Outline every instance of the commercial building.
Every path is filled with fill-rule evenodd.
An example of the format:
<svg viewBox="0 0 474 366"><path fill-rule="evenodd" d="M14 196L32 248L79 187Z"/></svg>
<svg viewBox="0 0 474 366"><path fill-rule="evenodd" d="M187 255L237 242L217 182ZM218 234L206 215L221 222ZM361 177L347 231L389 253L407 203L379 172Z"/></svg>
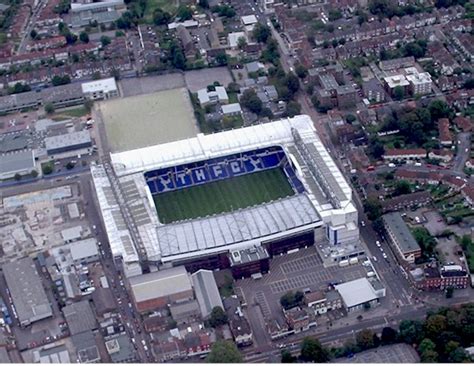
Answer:
<svg viewBox="0 0 474 366"><path fill-rule="evenodd" d="M253 247L244 249L233 251L228 254L232 274L235 279L239 279L249 277L254 274L263 274L269 272L269 259L270 257L267 250L263 247Z"/></svg>
<svg viewBox="0 0 474 366"><path fill-rule="evenodd" d="M191 301L170 305L169 309L172 317L177 323L177 324L190 323L194 321L198 321L201 317L201 311L199 303L195 300L191 300Z"/></svg>
<svg viewBox="0 0 474 366"><path fill-rule="evenodd" d="M375 306L379 303L379 298L385 296L385 290L379 292L374 288L367 278L364 277L351 281L340 284L335 286L336 290L340 293L343 302L348 312L356 311Z"/></svg>
<svg viewBox="0 0 474 366"><path fill-rule="evenodd" d="M365 97L371 101L371 102L380 103L385 101L385 91L383 87L380 83L376 78L373 78L369 80L362 83L362 89Z"/></svg>
<svg viewBox="0 0 474 366"><path fill-rule="evenodd" d="M199 304L201 311L202 317L204 318L208 317L211 313L213 308L217 306L222 308L224 308L219 292L214 276L213 272L209 270L199 270L191 276L195 292L196 298Z"/></svg>
<svg viewBox="0 0 474 366"><path fill-rule="evenodd" d="M308 307L313 309L315 313L320 315L332 310L339 309L342 307L342 300L340 294L336 291L331 290L325 293L318 291L312 292L305 294L305 302Z"/></svg>
<svg viewBox="0 0 474 366"><path fill-rule="evenodd" d="M140 313L156 310L161 308L165 308L168 304L187 301L194 299L193 289L190 277L183 266L172 268L138 276L132 277L129 280L134 302L137 309Z"/></svg>
<svg viewBox="0 0 474 366"><path fill-rule="evenodd" d="M3 155L0 155L0 180L8 179L13 178L17 174L24 175L29 174L36 169L36 163L34 153L33 151L21 151L17 152Z"/></svg>
<svg viewBox="0 0 474 366"><path fill-rule="evenodd" d="M410 271L410 278L415 287L419 289L431 291L436 290L444 290L447 288L467 288L470 283L470 276L464 267L460 265L448 265L439 267L435 264L430 264L422 268L418 267Z"/></svg>
<svg viewBox="0 0 474 366"><path fill-rule="evenodd" d="M91 100L97 100L108 99L119 96L117 85L114 78L106 78L108 79L93 80L95 81L87 82L83 83L81 87L85 98Z"/></svg>
<svg viewBox="0 0 474 366"><path fill-rule="evenodd" d="M48 137L45 138L45 142L46 148L48 155L60 154L63 153L77 150L90 148L92 146L92 142L90 134L88 130L79 131L66 134Z"/></svg>
<svg viewBox="0 0 474 366"><path fill-rule="evenodd" d="M27 326L34 322L53 316L53 312L39 275L36 269L35 264L31 258L27 257L5 264L2 268L6 283L10 293L21 326Z"/></svg>
<svg viewBox="0 0 474 366"><path fill-rule="evenodd" d="M96 318L93 312L89 300L84 300L79 302L78 302L67 305L62 309L64 316L69 328L71 335L73 335L92 330L97 329L97 323Z"/></svg>
<svg viewBox="0 0 474 366"><path fill-rule="evenodd" d="M99 24L107 24L116 20L120 17L122 9L125 9L125 5L123 0L102 0L104 1L92 2L87 1L83 2L72 2L69 17L69 26L73 28L79 28L87 26L95 22Z"/></svg>
<svg viewBox="0 0 474 366"><path fill-rule="evenodd" d="M95 238L91 238L83 240L74 242L69 245L71 255L73 262L77 265L83 263L90 263L95 262L99 260L99 252L97 246L97 242Z"/></svg>
<svg viewBox="0 0 474 366"><path fill-rule="evenodd" d="M414 263L416 258L421 257L421 249L401 216L398 212L394 212L383 215L382 217L388 237L396 252L401 259L409 263Z"/></svg>
<svg viewBox="0 0 474 366"><path fill-rule="evenodd" d="M96 343L95 337L92 331L87 331L78 334L72 335L71 338L72 343L76 351L76 356L77 362L82 363L98 363L102 360Z"/></svg>
<svg viewBox="0 0 474 366"><path fill-rule="evenodd" d="M133 344L127 334L120 334L120 335L109 340L105 342L106 349L111 359L112 363L132 363L137 362L138 356Z"/></svg>
<svg viewBox="0 0 474 366"><path fill-rule="evenodd" d="M56 108L62 108L82 104L84 101L84 97L80 83L72 83L68 84L59 86L45 89L41 91L42 103L45 105L50 103Z"/></svg>

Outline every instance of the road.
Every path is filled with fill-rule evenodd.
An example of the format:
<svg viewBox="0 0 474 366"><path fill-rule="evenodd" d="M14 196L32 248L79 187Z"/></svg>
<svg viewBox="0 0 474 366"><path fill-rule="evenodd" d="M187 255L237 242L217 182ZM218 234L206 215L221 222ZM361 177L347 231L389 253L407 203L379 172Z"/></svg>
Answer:
<svg viewBox="0 0 474 366"><path fill-rule="evenodd" d="M464 166L466 162L470 157L471 137L471 133L466 132L462 132L457 135L457 151L456 155L453 160L453 171L459 172L463 172Z"/></svg>
<svg viewBox="0 0 474 366"><path fill-rule="evenodd" d="M36 6L32 9L32 13L25 28L22 33L21 40L18 47L17 52L17 54L21 54L24 53L26 47L27 41L30 35L31 30L33 30L36 23L36 20L38 16L43 8L47 4L48 0L39 0Z"/></svg>

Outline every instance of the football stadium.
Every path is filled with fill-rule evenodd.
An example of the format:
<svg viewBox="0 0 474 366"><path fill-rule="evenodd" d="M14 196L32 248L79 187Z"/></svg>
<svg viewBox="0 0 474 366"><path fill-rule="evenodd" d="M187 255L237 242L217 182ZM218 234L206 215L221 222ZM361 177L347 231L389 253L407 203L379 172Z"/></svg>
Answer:
<svg viewBox="0 0 474 366"><path fill-rule="evenodd" d="M105 167L99 165L91 168L101 211L114 255L121 258L130 273L138 271L137 264L144 261L153 266L185 265L190 270L205 268L212 269L254 265L256 272L262 269L250 262L260 261L251 256L241 257L242 251L254 252L254 257L270 257L315 244L332 245L331 258L334 262L362 254L356 250L359 239L357 210L352 202L351 189L318 137L312 121L307 115L207 135L199 134L194 137L133 150L111 154L113 177Z"/></svg>

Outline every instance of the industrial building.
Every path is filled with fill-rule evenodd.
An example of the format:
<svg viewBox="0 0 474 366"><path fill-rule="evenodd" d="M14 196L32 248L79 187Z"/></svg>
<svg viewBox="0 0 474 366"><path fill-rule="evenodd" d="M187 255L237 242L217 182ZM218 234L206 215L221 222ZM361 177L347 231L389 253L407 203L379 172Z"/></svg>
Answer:
<svg viewBox="0 0 474 366"><path fill-rule="evenodd" d="M90 263L95 262L99 260L99 252L97 246L97 242L95 238L89 238L83 240L77 241L70 244L69 247L71 255L73 262L77 265L83 263Z"/></svg>
<svg viewBox="0 0 474 366"><path fill-rule="evenodd" d="M409 263L414 263L416 258L421 257L421 249L401 216L399 212L394 212L383 215L382 217L388 237L391 243L396 250L395 251L401 259Z"/></svg>
<svg viewBox="0 0 474 366"><path fill-rule="evenodd" d="M191 280L189 275L184 267L181 266L129 278L129 281L135 305L138 311L142 313L159 309L164 308L169 304L193 300L194 296Z"/></svg>
<svg viewBox="0 0 474 366"><path fill-rule="evenodd" d="M24 175L30 174L34 170L36 169L36 163L34 153L33 151L22 151L3 155L0 155L0 180L11 179L17 174Z"/></svg>
<svg viewBox="0 0 474 366"><path fill-rule="evenodd" d="M89 148L92 146L92 142L90 134L88 130L84 130L65 134L48 137L45 138L45 142L46 148L48 155L60 154L66 152Z"/></svg>
<svg viewBox="0 0 474 366"><path fill-rule="evenodd" d="M98 325L97 324L96 317L94 314L89 301L88 300L84 300L66 306L62 309L64 316L69 328L71 335L73 335L92 330L97 329Z"/></svg>
<svg viewBox="0 0 474 366"><path fill-rule="evenodd" d="M201 310L202 317L204 318L208 317L211 313L212 309L217 306L222 308L224 308L219 292L214 276L213 272L209 270L199 270L191 276L192 281L194 286L195 294Z"/></svg>
<svg viewBox="0 0 474 366"><path fill-rule="evenodd" d="M348 312L362 310L364 307L369 308L377 305L380 298L385 296L385 289L383 288L376 289L368 279L364 277L334 286L341 296L344 304Z"/></svg>
<svg viewBox="0 0 474 366"><path fill-rule="evenodd" d="M32 258L27 257L5 264L2 269L5 279L21 326L27 326L34 322L53 316L53 312L34 262Z"/></svg>

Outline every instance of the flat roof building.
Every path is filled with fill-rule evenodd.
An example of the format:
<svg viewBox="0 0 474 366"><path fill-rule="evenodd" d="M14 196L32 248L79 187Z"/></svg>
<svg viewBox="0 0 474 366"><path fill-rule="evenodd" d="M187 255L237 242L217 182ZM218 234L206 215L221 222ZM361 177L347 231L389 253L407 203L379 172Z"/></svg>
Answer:
<svg viewBox="0 0 474 366"><path fill-rule="evenodd" d="M398 211L393 213L389 213L382 216L388 236L396 249L396 251L403 260L414 264L415 259L421 256L421 249Z"/></svg>
<svg viewBox="0 0 474 366"><path fill-rule="evenodd" d="M0 155L0 180L13 178L16 174L25 175L30 173L36 169L36 165L34 153L33 151L22 151L18 152L4 155Z"/></svg>
<svg viewBox="0 0 474 366"><path fill-rule="evenodd" d="M82 84L82 91L86 99L97 100L103 99L107 99L118 96L118 90L116 82L114 78L106 78L108 79L93 80L95 81L87 82Z"/></svg>
<svg viewBox="0 0 474 366"><path fill-rule="evenodd" d="M45 138L45 144L47 152L50 155L62 153L69 151L82 149L92 147L92 142L90 134L88 130L84 130L65 134L48 137Z"/></svg>
<svg viewBox="0 0 474 366"><path fill-rule="evenodd" d="M88 331L93 330L97 328L97 323L96 318L93 312L89 300L84 300L79 302L78 302L67 305L62 309L64 316L69 328L71 335L73 335Z"/></svg>
<svg viewBox="0 0 474 366"><path fill-rule="evenodd" d="M217 286L214 276L212 271L208 270L201 269L193 274L191 276L194 287L195 292L201 311L201 313L204 318L210 315L211 312L214 307L218 306L224 309L224 308Z"/></svg>
<svg viewBox="0 0 474 366"><path fill-rule="evenodd" d="M77 241L73 243L69 246L72 259L76 265L83 262L90 263L99 260L99 254L97 246L97 242L95 238L88 238L88 239Z"/></svg>
<svg viewBox="0 0 474 366"><path fill-rule="evenodd" d="M73 83L69 84L63 85L42 90L41 95L43 104L51 103L55 108L60 108L82 104L84 101L84 97L80 83Z"/></svg>
<svg viewBox="0 0 474 366"><path fill-rule="evenodd" d="M367 278L363 277L358 279L340 284L335 286L336 290L339 292L346 307L348 311L360 310L366 306L372 306L379 302L379 296L376 291Z"/></svg>
<svg viewBox="0 0 474 366"><path fill-rule="evenodd" d="M191 280L184 266L181 266L129 278L129 282L136 307L139 312L143 312L150 311L165 307L169 304L181 301L191 300L194 298Z"/></svg>
<svg viewBox="0 0 474 366"><path fill-rule="evenodd" d="M5 264L2 268L8 289L9 289L21 326L26 326L34 322L53 316L52 309L38 273L32 258L27 257Z"/></svg>

